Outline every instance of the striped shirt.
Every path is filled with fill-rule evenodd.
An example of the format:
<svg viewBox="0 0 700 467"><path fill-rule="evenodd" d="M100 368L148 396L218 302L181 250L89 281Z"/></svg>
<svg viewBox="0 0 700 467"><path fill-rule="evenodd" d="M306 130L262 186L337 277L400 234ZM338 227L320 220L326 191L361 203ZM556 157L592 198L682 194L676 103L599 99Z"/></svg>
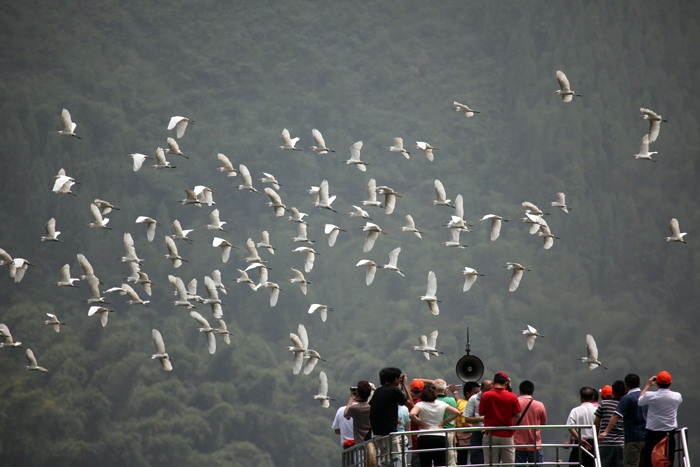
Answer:
<svg viewBox="0 0 700 467"><path fill-rule="evenodd" d="M611 417L615 412L619 403L619 400L613 399L602 399L594 415L600 418L600 431L603 432L608 425ZM624 426L622 420L618 420L617 424L609 430L608 434L600 443L601 446L624 446Z"/></svg>

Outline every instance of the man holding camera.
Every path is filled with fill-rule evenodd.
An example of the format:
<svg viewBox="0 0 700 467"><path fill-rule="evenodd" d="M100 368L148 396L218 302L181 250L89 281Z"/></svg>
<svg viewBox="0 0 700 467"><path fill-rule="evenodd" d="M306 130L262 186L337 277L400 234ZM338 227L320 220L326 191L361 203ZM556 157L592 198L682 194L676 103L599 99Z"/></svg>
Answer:
<svg viewBox="0 0 700 467"><path fill-rule="evenodd" d="M667 435L669 435L666 455L670 460L670 466L672 467L675 449L675 442L674 433L677 429L677 410L682 401L681 393L669 390L672 381L671 373L663 371L650 378L639 396L638 406L648 406L646 422L646 440L640 463L641 467L652 467L652 450ZM656 391L649 391L654 383L660 388Z"/></svg>
<svg viewBox="0 0 700 467"><path fill-rule="evenodd" d="M413 407L412 401L406 397L409 393L407 379L399 368L388 367L382 369L379 374L381 386L376 390L369 403L370 407L370 420L373 436L379 436L386 435L397 431L398 419L398 407L405 404L409 409Z"/></svg>

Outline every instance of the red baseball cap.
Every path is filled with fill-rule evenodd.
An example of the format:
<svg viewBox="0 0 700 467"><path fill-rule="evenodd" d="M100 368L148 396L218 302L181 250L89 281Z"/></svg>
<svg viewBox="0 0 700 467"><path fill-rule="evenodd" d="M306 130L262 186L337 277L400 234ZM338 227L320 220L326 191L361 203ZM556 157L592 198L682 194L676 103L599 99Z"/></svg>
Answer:
<svg viewBox="0 0 700 467"><path fill-rule="evenodd" d="M499 372L494 375L494 379L500 376L501 377L506 379L510 381L510 379L506 373L504 372Z"/></svg>
<svg viewBox="0 0 700 467"><path fill-rule="evenodd" d="M410 389L413 390L417 390L422 391L424 387L424 381L421 379L414 379L410 384Z"/></svg>
<svg viewBox="0 0 700 467"><path fill-rule="evenodd" d="M666 371L661 371L656 375L656 379L657 383L667 384L671 384L672 382L672 378L670 373Z"/></svg>
<svg viewBox="0 0 700 467"><path fill-rule="evenodd" d="M611 385L606 385L601 388L600 393L602 398L605 399L609 399L613 398L613 394L612 387Z"/></svg>

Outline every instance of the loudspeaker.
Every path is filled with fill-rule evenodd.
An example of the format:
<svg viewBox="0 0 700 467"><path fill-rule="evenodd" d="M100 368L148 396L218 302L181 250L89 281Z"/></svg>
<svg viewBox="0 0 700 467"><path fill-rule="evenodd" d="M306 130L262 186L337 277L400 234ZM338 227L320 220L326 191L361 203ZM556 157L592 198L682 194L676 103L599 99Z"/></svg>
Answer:
<svg viewBox="0 0 700 467"><path fill-rule="evenodd" d="M459 359L456 365L456 373L459 379L464 382L477 381L483 376L484 370L484 365L480 358L468 354Z"/></svg>

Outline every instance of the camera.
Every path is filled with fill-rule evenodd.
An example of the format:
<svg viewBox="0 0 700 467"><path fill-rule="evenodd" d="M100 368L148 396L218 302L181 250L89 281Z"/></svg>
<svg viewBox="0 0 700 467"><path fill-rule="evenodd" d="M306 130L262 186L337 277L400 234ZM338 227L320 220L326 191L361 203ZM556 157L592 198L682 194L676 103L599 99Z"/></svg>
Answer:
<svg viewBox="0 0 700 467"><path fill-rule="evenodd" d="M351 393L355 393L357 392L357 388L356 386L352 386L351 388L350 386L350 391Z"/></svg>

